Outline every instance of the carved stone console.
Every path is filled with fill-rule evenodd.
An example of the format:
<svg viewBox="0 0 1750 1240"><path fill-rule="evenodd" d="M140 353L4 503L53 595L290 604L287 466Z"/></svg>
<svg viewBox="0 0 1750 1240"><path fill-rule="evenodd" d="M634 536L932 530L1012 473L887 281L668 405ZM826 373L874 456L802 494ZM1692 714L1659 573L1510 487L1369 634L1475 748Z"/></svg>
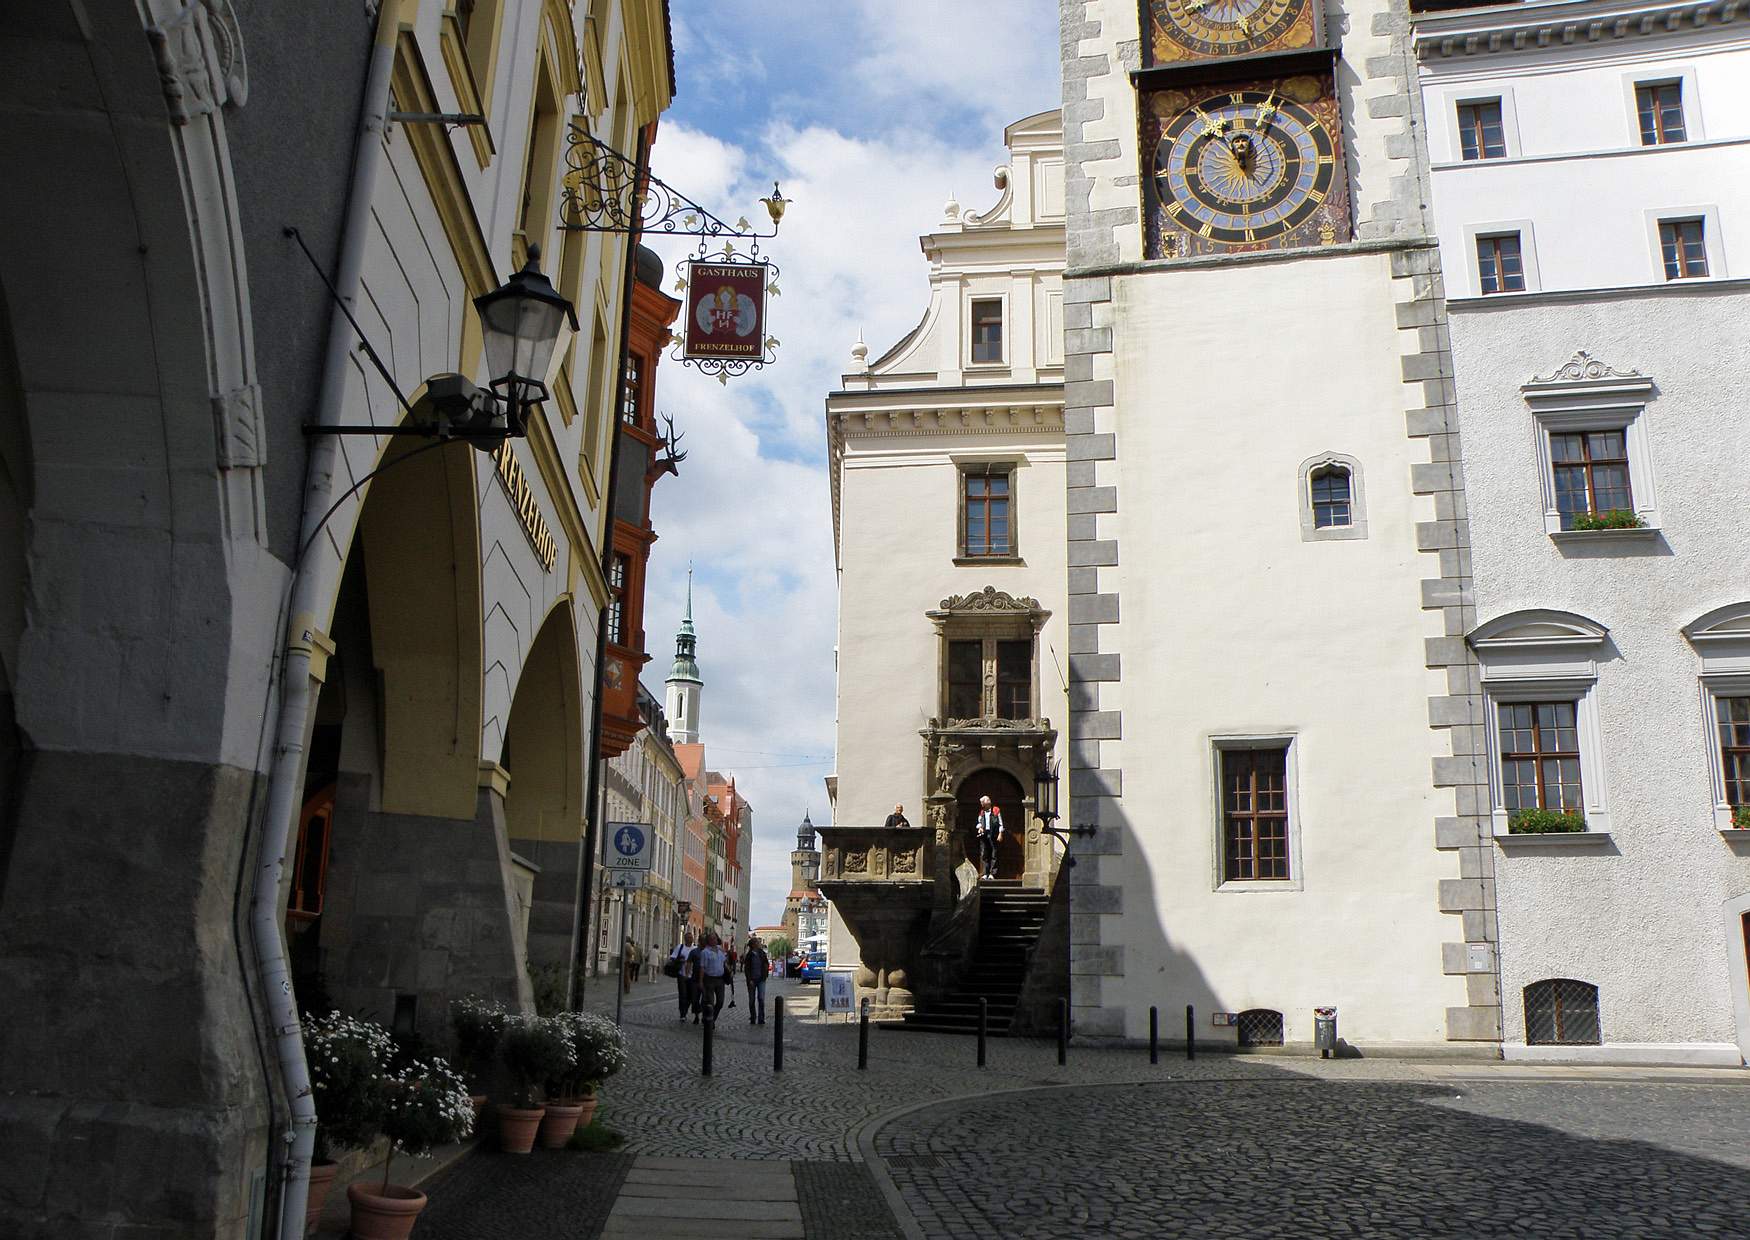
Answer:
<svg viewBox="0 0 1750 1240"><path fill-rule="evenodd" d="M820 892L831 902L857 944L859 963L856 976L858 999L870 998L873 1018L895 1018L914 1007L913 976L916 956L923 943L933 902L934 845L930 832L919 828L828 827L819 829L822 852Z"/></svg>

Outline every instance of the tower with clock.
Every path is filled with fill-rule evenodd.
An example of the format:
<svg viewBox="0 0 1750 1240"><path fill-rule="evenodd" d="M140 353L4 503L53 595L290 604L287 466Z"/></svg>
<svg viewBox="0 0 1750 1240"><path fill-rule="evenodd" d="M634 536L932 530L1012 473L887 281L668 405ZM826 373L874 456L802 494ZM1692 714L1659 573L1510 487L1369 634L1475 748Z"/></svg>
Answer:
<svg viewBox="0 0 1750 1240"><path fill-rule="evenodd" d="M1149 186L1145 240L1148 257L1171 258L1203 254L1329 244L1350 238L1350 210L1334 69L1335 51L1323 46L1323 6L1316 0L1143 0L1147 65L1137 73L1143 180Z"/></svg>
<svg viewBox="0 0 1750 1240"><path fill-rule="evenodd" d="M1365 1048L1499 1041L1501 1005L1492 969L1495 928L1484 711L1465 635L1476 622L1439 256L1432 232L1409 0L1062 0L1067 264L1063 278L1068 615L1067 821L1097 830L1077 840L1070 971L1073 1027L1083 1036L1143 1037L1151 1005L1198 999L1199 1039L1243 1045L1308 1042L1316 1008L1338 1007L1345 1039Z"/></svg>

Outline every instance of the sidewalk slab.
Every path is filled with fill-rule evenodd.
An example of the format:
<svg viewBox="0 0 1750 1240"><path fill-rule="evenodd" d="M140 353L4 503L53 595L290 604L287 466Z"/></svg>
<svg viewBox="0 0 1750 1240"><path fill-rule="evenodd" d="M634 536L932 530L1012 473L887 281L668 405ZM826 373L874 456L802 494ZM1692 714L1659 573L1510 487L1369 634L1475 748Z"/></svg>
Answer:
<svg viewBox="0 0 1750 1240"><path fill-rule="evenodd" d="M636 1182L629 1178L622 1186L618 1200L622 1201L634 1198L695 1201L702 1199L720 1201L768 1201L776 1203L794 1203L798 1200L794 1181L788 1175L781 1181L751 1183L732 1179L705 1179L682 1183L672 1182Z"/></svg>
<svg viewBox="0 0 1750 1240"><path fill-rule="evenodd" d="M639 1155L634 1166L634 1172L652 1170L673 1170L697 1172L715 1166L753 1167L759 1171L773 1174L790 1172L789 1160L765 1159L747 1161L717 1158Z"/></svg>
<svg viewBox="0 0 1750 1240"><path fill-rule="evenodd" d="M655 1236L675 1240L804 1240L805 1234L801 1221L743 1220L711 1218L663 1219L659 1224L651 1218L611 1217L602 1233L604 1240L635 1237L639 1240L652 1240Z"/></svg>
<svg viewBox="0 0 1750 1240"><path fill-rule="evenodd" d="M738 1220L801 1220L798 1206L791 1202L757 1201L740 1201L713 1199L701 1193L660 1198L629 1197L623 1191L616 1201L609 1221L626 1216L638 1216L646 1218L690 1218L706 1215L715 1221Z"/></svg>

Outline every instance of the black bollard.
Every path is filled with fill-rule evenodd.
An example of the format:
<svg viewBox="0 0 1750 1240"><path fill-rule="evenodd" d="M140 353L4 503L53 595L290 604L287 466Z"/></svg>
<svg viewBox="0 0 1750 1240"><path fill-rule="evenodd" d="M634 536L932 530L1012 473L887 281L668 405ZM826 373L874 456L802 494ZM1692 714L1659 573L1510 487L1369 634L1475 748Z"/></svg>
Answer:
<svg viewBox="0 0 1750 1240"><path fill-rule="evenodd" d="M774 1013L773 1071L781 1072L783 1068L783 1046L784 1000L782 996L775 997Z"/></svg>
<svg viewBox="0 0 1750 1240"><path fill-rule="evenodd" d="M1069 1035L1069 1002L1067 998L1060 998L1058 1006L1058 1024L1057 1053L1059 1066L1065 1066L1067 1062L1067 1054Z"/></svg>
<svg viewBox="0 0 1750 1240"><path fill-rule="evenodd" d="M708 1077L712 1075L713 1063L713 1035L715 1020L708 1006L704 1012L703 1025L703 1052L702 1075Z"/></svg>
<svg viewBox="0 0 1750 1240"><path fill-rule="evenodd" d="M1195 1058L1194 1026L1194 1009L1192 1004L1186 1004L1186 1059L1191 1060Z"/></svg>
<svg viewBox="0 0 1750 1240"><path fill-rule="evenodd" d="M860 1018L858 1060L858 1070L867 1069L869 1037L869 999L865 998L861 1001L860 1010Z"/></svg>
<svg viewBox="0 0 1750 1240"><path fill-rule="evenodd" d="M1151 1065L1157 1065L1159 1061L1158 1056L1158 1008L1152 1005L1149 1011L1149 1056Z"/></svg>
<svg viewBox="0 0 1750 1240"><path fill-rule="evenodd" d="M983 1068L986 1064L986 1042L987 1034L988 1002L986 998L981 997L979 1001L979 1008L977 1028L977 1066Z"/></svg>

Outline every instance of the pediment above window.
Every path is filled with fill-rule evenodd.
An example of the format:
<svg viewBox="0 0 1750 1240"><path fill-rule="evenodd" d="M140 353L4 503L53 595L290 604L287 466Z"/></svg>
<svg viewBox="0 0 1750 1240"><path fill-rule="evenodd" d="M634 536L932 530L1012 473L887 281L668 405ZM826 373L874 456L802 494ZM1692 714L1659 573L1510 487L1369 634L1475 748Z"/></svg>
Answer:
<svg viewBox="0 0 1750 1240"><path fill-rule="evenodd" d="M1743 601L1711 610L1684 627L1682 632L1701 657L1703 676L1750 676L1750 601Z"/></svg>
<svg viewBox="0 0 1750 1240"><path fill-rule="evenodd" d="M1575 613L1542 609L1529 609L1502 615L1479 626L1466 637L1481 663L1484 681L1574 679L1596 677L1596 659L1608 641L1608 630L1597 622Z"/></svg>
<svg viewBox="0 0 1750 1240"><path fill-rule="evenodd" d="M1019 598L987 585L982 590L962 595L955 595L941 600L938 611L945 613L1009 613L1038 615L1041 619L1049 615L1034 598L1025 596Z"/></svg>
<svg viewBox="0 0 1750 1240"><path fill-rule="evenodd" d="M1543 418L1566 413L1593 416L1612 413L1625 422L1652 398L1654 381L1636 370L1620 370L1581 349L1568 361L1546 377L1535 377L1521 386L1522 396L1535 414Z"/></svg>

